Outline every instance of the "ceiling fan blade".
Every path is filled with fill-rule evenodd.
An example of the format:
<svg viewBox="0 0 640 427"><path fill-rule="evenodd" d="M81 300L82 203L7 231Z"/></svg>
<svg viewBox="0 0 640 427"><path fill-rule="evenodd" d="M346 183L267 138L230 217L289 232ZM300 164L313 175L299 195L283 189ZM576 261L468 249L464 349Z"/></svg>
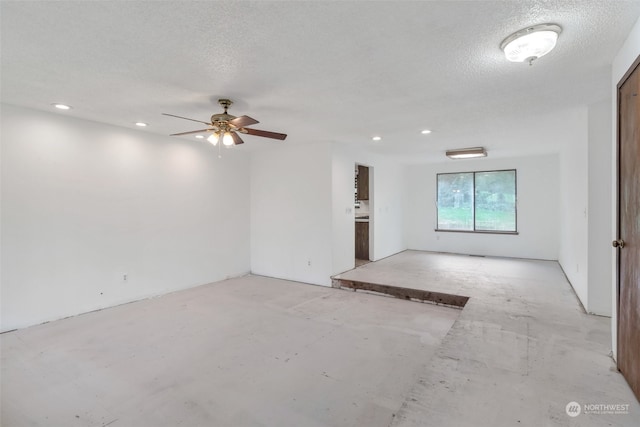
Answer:
<svg viewBox="0 0 640 427"><path fill-rule="evenodd" d="M244 115L245 116L236 117L236 118L229 121L229 123L238 128L239 128L250 125L259 123L258 121L248 116Z"/></svg>
<svg viewBox="0 0 640 427"><path fill-rule="evenodd" d="M199 120L188 118L171 114L166 113L162 113L162 115L164 115L178 118L192 121L202 123L209 125L212 123Z"/></svg>
<svg viewBox="0 0 640 427"><path fill-rule="evenodd" d="M288 136L285 134L279 133L260 130L248 128L244 128L247 134L263 137L275 139L283 140Z"/></svg>
<svg viewBox="0 0 640 427"><path fill-rule="evenodd" d="M171 136L176 136L192 134L201 133L213 130L214 129L204 129L200 130L192 131L177 133L169 135Z"/></svg>
<svg viewBox="0 0 640 427"><path fill-rule="evenodd" d="M243 144L244 142L236 132L230 132L232 138L235 146L236 145Z"/></svg>

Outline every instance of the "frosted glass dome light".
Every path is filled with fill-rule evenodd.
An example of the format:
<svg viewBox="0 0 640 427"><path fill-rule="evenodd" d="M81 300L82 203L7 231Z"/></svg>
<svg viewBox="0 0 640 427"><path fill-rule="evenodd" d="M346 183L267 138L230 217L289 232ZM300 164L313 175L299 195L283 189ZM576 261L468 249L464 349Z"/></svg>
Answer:
<svg viewBox="0 0 640 427"><path fill-rule="evenodd" d="M217 132L215 132L207 138L208 141L215 146L217 145L219 138L219 133Z"/></svg>
<svg viewBox="0 0 640 427"><path fill-rule="evenodd" d="M507 59L512 62L527 62L531 65L533 61L549 53L555 46L559 35L562 31L561 27L555 24L540 24L523 29L509 36L501 43L500 47L504 52Z"/></svg>
<svg viewBox="0 0 640 427"><path fill-rule="evenodd" d="M232 136L230 132L225 132L223 138L223 144L226 146L230 146L234 145L234 141Z"/></svg>

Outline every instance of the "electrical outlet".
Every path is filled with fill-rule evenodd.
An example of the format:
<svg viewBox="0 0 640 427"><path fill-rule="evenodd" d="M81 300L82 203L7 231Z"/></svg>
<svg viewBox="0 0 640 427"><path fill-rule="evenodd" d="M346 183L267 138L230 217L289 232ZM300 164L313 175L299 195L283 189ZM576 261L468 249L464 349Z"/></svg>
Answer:
<svg viewBox="0 0 640 427"><path fill-rule="evenodd" d="M307 263L307 264L310 268L311 264L311 260L308 260Z"/></svg>
<svg viewBox="0 0 640 427"><path fill-rule="evenodd" d="M128 280L128 274L126 273L125 272L122 276L122 280L123 282L127 282Z"/></svg>

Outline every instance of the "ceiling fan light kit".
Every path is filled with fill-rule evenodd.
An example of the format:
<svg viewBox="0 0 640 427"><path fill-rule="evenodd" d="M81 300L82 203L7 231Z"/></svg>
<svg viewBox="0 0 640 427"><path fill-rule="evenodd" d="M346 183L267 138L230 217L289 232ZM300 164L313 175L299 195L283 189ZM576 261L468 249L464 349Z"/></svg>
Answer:
<svg viewBox="0 0 640 427"><path fill-rule="evenodd" d="M228 146L234 145L234 141L231 135L233 135L229 132L225 132L223 136L223 145Z"/></svg>
<svg viewBox="0 0 640 427"><path fill-rule="evenodd" d="M452 159L465 159L472 158L487 157L487 150L483 147L474 147L472 148L454 149L446 151L446 156Z"/></svg>
<svg viewBox="0 0 640 427"><path fill-rule="evenodd" d="M222 138L222 144L228 147L245 143L237 133L246 134L280 140L284 140L287 136L286 134L266 131L249 128L247 126L259 123L258 121L246 115L238 117L228 114L227 110L232 105L232 101L228 99L219 99L218 103L224 108L224 112L212 115L209 122L163 113L164 115L197 122L202 123L208 126L206 129L171 134L171 136L180 136L194 134L211 133L207 140L215 146Z"/></svg>
<svg viewBox="0 0 640 427"><path fill-rule="evenodd" d="M558 24L540 24L528 27L512 34L503 40L500 47L504 52L507 59L512 62L528 62L531 66L533 61L549 53L555 46L559 35L563 30Z"/></svg>
<svg viewBox="0 0 640 427"><path fill-rule="evenodd" d="M219 140L219 133L217 132L215 132L211 134L207 139L212 145L216 146Z"/></svg>

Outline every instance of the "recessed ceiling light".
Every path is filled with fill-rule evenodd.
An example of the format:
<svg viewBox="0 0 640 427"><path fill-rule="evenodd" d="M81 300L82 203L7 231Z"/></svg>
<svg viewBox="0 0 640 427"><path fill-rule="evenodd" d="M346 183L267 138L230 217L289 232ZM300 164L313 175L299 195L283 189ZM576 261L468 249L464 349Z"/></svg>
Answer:
<svg viewBox="0 0 640 427"><path fill-rule="evenodd" d="M204 139L204 136L202 135L196 135L195 138L200 139Z"/></svg>
<svg viewBox="0 0 640 427"><path fill-rule="evenodd" d="M144 127L148 126L147 123L141 122L136 122L135 125L140 127Z"/></svg>
<svg viewBox="0 0 640 427"><path fill-rule="evenodd" d="M433 131L426 129L424 130L422 130L421 133L424 134L429 134Z"/></svg>
<svg viewBox="0 0 640 427"><path fill-rule="evenodd" d="M67 105L58 103L53 103L55 104L52 104L55 108L63 110L69 110L73 107Z"/></svg>
<svg viewBox="0 0 640 427"><path fill-rule="evenodd" d="M379 141L383 138L379 136L375 136L371 139L374 141Z"/></svg>

